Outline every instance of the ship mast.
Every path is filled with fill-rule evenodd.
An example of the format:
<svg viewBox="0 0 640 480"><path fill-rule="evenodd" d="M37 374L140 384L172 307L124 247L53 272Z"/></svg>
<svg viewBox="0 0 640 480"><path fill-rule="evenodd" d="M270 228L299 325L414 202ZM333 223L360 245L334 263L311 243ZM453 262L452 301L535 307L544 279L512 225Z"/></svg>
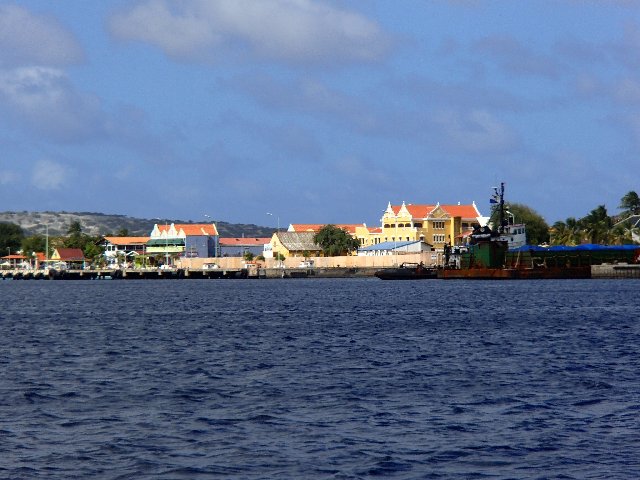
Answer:
<svg viewBox="0 0 640 480"><path fill-rule="evenodd" d="M494 187L494 199L497 200L498 206L499 219L498 234L504 234L505 219L504 196L504 182L501 182L499 190L498 187Z"/></svg>

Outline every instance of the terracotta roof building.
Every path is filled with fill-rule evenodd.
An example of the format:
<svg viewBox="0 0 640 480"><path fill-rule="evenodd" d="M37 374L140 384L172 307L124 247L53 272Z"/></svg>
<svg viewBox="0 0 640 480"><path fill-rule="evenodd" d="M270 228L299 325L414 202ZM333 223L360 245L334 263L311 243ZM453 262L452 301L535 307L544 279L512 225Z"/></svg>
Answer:
<svg viewBox="0 0 640 480"><path fill-rule="evenodd" d="M159 224L155 224L147 244L146 251L151 254L164 255L165 259L170 262L175 256L190 258L208 258L220 256L219 245L219 237L217 229L214 224L172 224L163 225Z"/></svg>
<svg viewBox="0 0 640 480"><path fill-rule="evenodd" d="M250 253L255 256L264 254L264 246L270 242L270 238L241 237L233 238L224 237L219 239L221 256L226 257L243 257L246 253Z"/></svg>
<svg viewBox="0 0 640 480"><path fill-rule="evenodd" d="M388 204L381 220L382 230L378 237L378 242L395 241L408 241L421 240L426 243L433 245L435 249L443 249L445 244L453 245L466 235L464 234L473 230L474 225L482 224L486 220L481 214L474 203L465 205L442 205L438 203L434 205L428 204L419 205L407 204L403 202L401 206Z"/></svg>

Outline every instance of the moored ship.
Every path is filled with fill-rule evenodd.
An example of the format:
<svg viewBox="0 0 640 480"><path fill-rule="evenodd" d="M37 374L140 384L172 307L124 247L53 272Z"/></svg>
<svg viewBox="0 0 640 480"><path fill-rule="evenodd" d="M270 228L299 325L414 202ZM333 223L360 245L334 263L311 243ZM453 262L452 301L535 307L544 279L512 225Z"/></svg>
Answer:
<svg viewBox="0 0 640 480"><path fill-rule="evenodd" d="M445 249L445 268L437 272L438 278L445 279L576 279L591 278L591 262L582 256L559 255L539 256L531 255L520 238L513 244L514 236L524 235L525 230L524 225L509 224L505 218L504 193L504 183L501 183L500 189L495 188L494 203L497 203L498 225L495 229L488 226L477 227L471 235L468 248L453 250L449 247ZM516 251L509 251L510 244L519 247Z"/></svg>
<svg viewBox="0 0 640 480"><path fill-rule="evenodd" d="M391 268L387 268L376 271L374 274L377 278L384 280L406 280L429 279L433 279L438 278L437 269L433 267L428 267L421 263L414 263L404 262L399 267Z"/></svg>

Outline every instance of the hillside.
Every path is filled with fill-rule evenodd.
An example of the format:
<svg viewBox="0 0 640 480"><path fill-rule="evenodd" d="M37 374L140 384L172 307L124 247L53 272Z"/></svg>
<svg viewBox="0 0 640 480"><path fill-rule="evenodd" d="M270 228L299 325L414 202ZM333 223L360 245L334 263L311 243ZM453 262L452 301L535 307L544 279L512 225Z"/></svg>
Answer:
<svg viewBox="0 0 640 480"><path fill-rule="evenodd" d="M82 226L83 233L95 236L109 234L114 234L123 229L127 229L130 235L134 236L141 235L149 235L155 223L165 223L154 219L143 219L120 215L116 215L88 212L0 212L0 221L20 225L26 236L37 234L45 234L47 224L49 235L55 236L65 235L71 223L78 220ZM215 222L221 237L271 237L274 229L270 227L263 227L251 224L233 224L225 222ZM197 223L195 222L176 219L167 221L170 223Z"/></svg>

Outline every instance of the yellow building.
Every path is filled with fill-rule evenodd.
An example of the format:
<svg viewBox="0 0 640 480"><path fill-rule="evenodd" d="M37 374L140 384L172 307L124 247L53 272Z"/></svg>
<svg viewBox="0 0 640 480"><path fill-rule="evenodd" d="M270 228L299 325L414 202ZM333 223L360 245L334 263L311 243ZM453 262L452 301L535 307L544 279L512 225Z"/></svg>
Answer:
<svg viewBox="0 0 640 480"><path fill-rule="evenodd" d="M289 231L285 232L278 232L274 233L270 243L265 245L264 258L277 258L278 254L286 258L291 257L318 256L322 256L322 248L313 241L316 232L310 231L296 232Z"/></svg>
<svg viewBox="0 0 640 480"><path fill-rule="evenodd" d="M381 227L369 227L365 224L335 224L357 239L362 247L366 247L386 242L400 241L407 242L420 240L429 245L435 250L443 250L445 244L456 245L464 243L465 237L471 233L475 225L484 225L488 219L482 216L474 202L469 205L442 205L438 203L434 205L421 205L403 204L394 206L389 203L381 219ZM325 224L290 224L288 231L292 233L317 233ZM286 256L291 256L288 250L275 238L269 248L275 251L280 251Z"/></svg>
<svg viewBox="0 0 640 480"><path fill-rule="evenodd" d="M381 220L381 231L379 235L375 235L374 244L387 241L408 241L421 240L429 244L433 245L434 249L439 250L443 248L445 244L454 245L462 243L463 238L472 232L474 226L483 223L484 219L474 203L467 205L418 205L407 204L403 203L399 206L393 206L389 203Z"/></svg>

